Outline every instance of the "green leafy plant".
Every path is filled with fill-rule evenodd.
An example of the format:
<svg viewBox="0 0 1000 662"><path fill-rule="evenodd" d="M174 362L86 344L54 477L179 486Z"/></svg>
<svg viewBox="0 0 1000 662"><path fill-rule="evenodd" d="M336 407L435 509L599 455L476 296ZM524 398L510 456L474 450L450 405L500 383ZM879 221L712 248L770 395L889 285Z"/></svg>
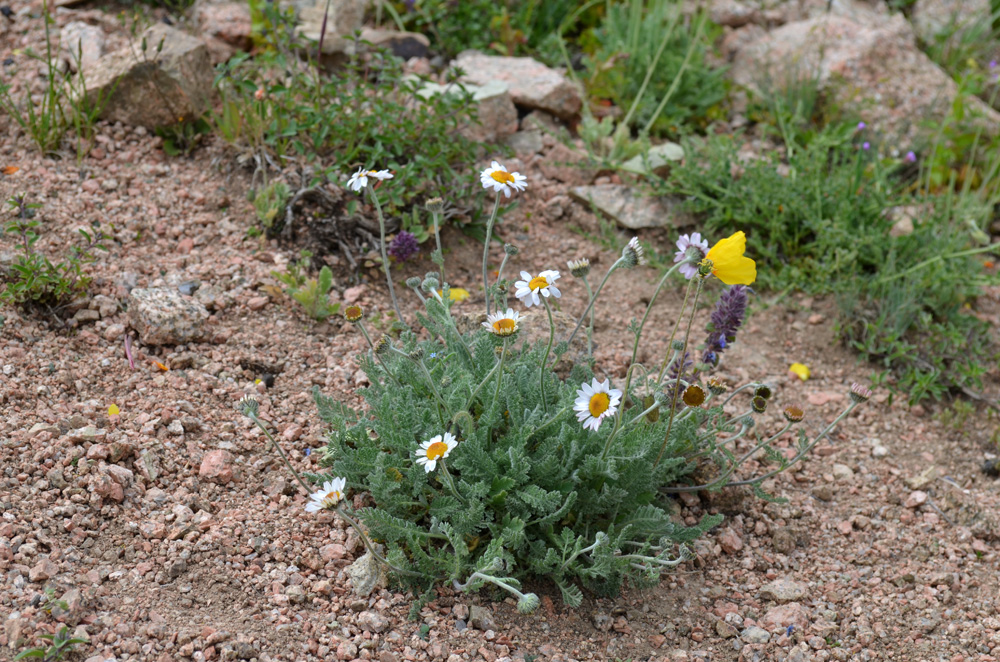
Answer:
<svg viewBox="0 0 1000 662"><path fill-rule="evenodd" d="M211 126L207 120L203 118L192 120L187 120L163 127L158 127L155 131L156 135L163 139L163 150L169 156L189 156L201 143L204 137L211 133Z"/></svg>
<svg viewBox="0 0 1000 662"><path fill-rule="evenodd" d="M338 312L340 308L340 304L329 305L329 296L333 283L332 271L327 266L323 266L320 270L317 278L308 278L307 274L312 255L307 251L303 251L298 262L290 262L284 273L278 272L271 273L286 286L286 293L305 308L308 315L314 320L321 321Z"/></svg>
<svg viewBox="0 0 1000 662"><path fill-rule="evenodd" d="M55 635L42 634L38 637L51 643L48 647L38 647L22 651L13 660L19 660L33 658L39 658L44 662L57 662L73 652L73 648L78 644L87 643L85 639L71 637L67 626L63 625Z"/></svg>
<svg viewBox="0 0 1000 662"><path fill-rule="evenodd" d="M274 180L253 194L252 203L259 222L269 236L277 233L281 228L283 224L282 214L284 213L291 194L289 186L281 180Z"/></svg>
<svg viewBox="0 0 1000 662"><path fill-rule="evenodd" d="M308 164L314 173L311 187L331 180L341 186L352 172L376 162L391 170L401 186L393 187L385 202L388 212L406 210L430 197L477 198L468 179L459 170L468 155L480 146L459 133L461 127L478 121L470 95L452 78L441 92L412 75L404 75L402 62L387 52L357 43L359 54L331 73L299 58L299 52L315 53L316 45L301 42L287 23L290 19L277 8L277 2L262 8L269 43L256 57L240 54L218 69L215 83L221 97L221 109L212 118L221 136L250 155L262 172L272 164L295 160Z"/></svg>
<svg viewBox="0 0 1000 662"><path fill-rule="evenodd" d="M417 320L426 332L404 328L397 338L371 336L361 306L347 306L343 316L365 336L370 350L359 360L372 385L363 391L368 408L358 413L316 392L320 417L331 426L324 462L331 474L308 476L323 486L312 494L307 510L333 509L358 531L371 556L385 564L396 580L426 591L438 583L473 592L488 585L516 596L521 613L534 612L540 598L522 590L525 579L544 577L555 583L568 607L580 606L584 589L614 595L624 582L647 586L690 557L686 544L722 520L710 515L691 528L675 523L672 494L744 486L771 500L760 484L798 461L871 391L855 384L849 406L813 440L800 430L796 441L789 431L805 414L795 406L785 409L786 426L765 432L754 417L772 405L772 389L756 382L730 390L711 375L744 319L756 265L742 254L745 241L739 232L711 249L690 241L681 261L663 273L643 317L622 330L632 343L632 360L618 390L596 378L592 360L573 342L614 271L639 268L644 252L636 239L627 243L593 292L573 331L556 335L552 306L560 295L557 271L546 270L513 284L503 278L504 267L519 251L508 249L496 278L485 282L486 321L468 333L455 317L449 284L436 272L406 282L425 305ZM678 272L687 276L684 312L678 318L664 356L651 366L636 362L646 320L660 292ZM690 334L694 310L713 279L734 285L720 294L705 343L696 350ZM368 506L353 512L345 495L348 488L369 493ZM527 319L512 309L513 296L546 312ZM238 408L268 432L257 416L257 402L247 396ZM590 262L578 259L570 266L572 275L586 282ZM787 434L793 450L787 458L774 445ZM529 326L537 326L537 342L519 342ZM738 416L726 413L724 405L740 403ZM517 172L495 181L517 182ZM486 237L498 213L495 203Z"/></svg>
<svg viewBox="0 0 1000 662"><path fill-rule="evenodd" d="M28 203L25 194L19 194L7 201L13 212L13 218L4 224L4 233L16 236L21 253L12 265L12 275L0 293L0 304L43 308L52 311L86 291L92 279L84 274L83 266L95 260L94 251L98 250L107 251L102 242L105 235L95 227L90 231L80 229L79 234L82 241L78 244L71 246L69 257L61 261L54 262L34 249L41 223L36 217L37 203Z"/></svg>
<svg viewBox="0 0 1000 662"><path fill-rule="evenodd" d="M605 20L593 33L597 44L585 60L587 73L586 86L592 97L609 100L626 113L620 122L642 135L676 135L683 125L705 126L726 96L725 69L709 65L708 59L713 35L717 30L702 12L690 18L684 16L680 4L667 0L630 0L623 3L607 2Z"/></svg>

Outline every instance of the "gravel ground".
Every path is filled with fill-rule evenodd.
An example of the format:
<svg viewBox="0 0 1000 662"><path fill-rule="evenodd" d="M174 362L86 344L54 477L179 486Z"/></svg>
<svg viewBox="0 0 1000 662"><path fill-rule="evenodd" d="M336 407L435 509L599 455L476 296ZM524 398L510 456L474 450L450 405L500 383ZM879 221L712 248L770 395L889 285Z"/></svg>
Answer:
<svg viewBox="0 0 1000 662"><path fill-rule="evenodd" d="M605 600L590 595L577 610L567 611L548 585L535 586L544 606L530 618L518 615L512 603L442 589L417 622L406 619L412 596L385 588L359 599L344 570L363 550L357 538L330 514L306 515L303 496L257 430L233 411L243 393L257 391L262 410L297 467L315 471L324 432L308 394L313 386L356 406L355 388L366 382L353 361L364 340L338 320L316 325L278 291L272 273L297 255L296 247L246 238L253 213L245 198L249 177L220 145L211 143L189 159L167 159L155 138L140 130L103 125L98 150L84 161L41 159L22 141L8 140L0 152L22 171L0 181L0 196L23 190L42 205L40 251L65 252L77 228L96 222L111 236L108 253L92 266L93 295L67 329L7 308L0 336L0 621L0 659L7 659L64 623L87 641L75 659L100 660L496 660L867 660L989 662L1000 658L1000 600L997 589L1000 483L981 470L993 425L986 411L947 426L929 407L910 407L881 393L847 420L806 461L767 486L787 504L764 503L741 491L684 496L679 514L692 522L704 513L725 513L725 523L694 546L698 557L652 589ZM766 379L777 385L777 403L805 405L809 429L818 430L844 406L849 385L874 371L835 343L830 301L764 295L755 301L753 317L726 359L722 373L733 380ZM589 238L600 234L596 219L564 197L568 184L544 177L539 156L510 164L530 176L524 202L499 229L504 238L523 247L513 269L561 268L570 257L591 256L599 273L614 256ZM164 347L144 346L130 330L124 305L132 288L173 287L194 280L210 312L203 342ZM643 310L655 284L653 272L613 276L597 318L597 362L606 373L620 377L628 359L624 325ZM331 255L337 300L360 303L372 313L391 309L378 272L365 268L357 279ZM449 231L449 269L475 296L459 308L474 312L480 261L476 243ZM641 357L652 361L662 352L683 293L663 294ZM563 310L582 311L583 290L567 274ZM814 378L802 383L785 372L794 360L810 365ZM404 264L398 280L430 269L427 261ZM669 235L654 231L641 237L668 252ZM133 338L134 370L125 355L125 336ZM15 244L4 237L0 257L8 261ZM405 298L404 314L414 315L416 302ZM114 420L106 413L111 402L122 410Z"/></svg>

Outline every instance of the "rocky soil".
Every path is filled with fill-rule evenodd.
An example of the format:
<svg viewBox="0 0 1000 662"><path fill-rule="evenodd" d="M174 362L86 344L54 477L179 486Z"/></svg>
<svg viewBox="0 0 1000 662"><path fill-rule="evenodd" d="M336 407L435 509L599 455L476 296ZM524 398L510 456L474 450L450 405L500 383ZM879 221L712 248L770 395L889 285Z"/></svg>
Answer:
<svg viewBox="0 0 1000 662"><path fill-rule="evenodd" d="M988 662L1000 659L1000 603L996 576L1000 553L1000 481L982 467L995 451L993 415L983 408L964 421L941 415L945 407L910 406L882 391L834 431L805 462L767 485L788 503L767 503L739 490L679 498L679 515L692 522L705 513L724 513L726 522L694 546L697 557L654 588L610 598L588 595L580 608L568 611L545 583L532 587L544 600L535 616L519 616L511 601L441 589L415 622L407 617L412 596L382 585L366 596L357 595L347 569L364 551L356 536L330 513L306 514L305 499L261 433L232 409L242 395L251 391L296 467L316 471L324 434L309 393L315 387L356 407L365 378L354 362L364 339L337 319L315 324L281 291L273 274L297 256L297 245L247 237L254 215L245 195L251 179L221 142L210 140L189 159L166 157L161 140L142 127L111 120L99 125L98 146L85 160L41 158L22 136L2 142L0 155L21 170L0 180L0 198L28 191L45 226L37 248L53 256L67 250L78 228L98 224L109 235L108 250L92 267L92 296L76 304L65 327L47 315L4 309L0 346L0 659L8 659L64 624L86 641L72 660L435 660L825 661ZM735 382L763 378L775 384L777 405L802 404L808 429L816 433L845 406L848 386L876 371L836 343L831 301L760 293L748 324L724 362L721 374ZM614 177L561 166L574 153L543 132L513 137L518 157L504 162L528 176L529 190L497 231L522 249L514 269L563 268L567 258L590 256L598 273L615 259L589 206L570 199L570 187L622 184ZM621 377L628 359L624 326L644 310L657 276L649 270L615 275L598 310L596 360L609 375ZM371 315L392 309L378 270L354 272L333 247L321 256L336 271L334 301L361 303ZM445 233L451 278L474 293L459 309L475 313L480 245L452 229ZM661 356L683 294L672 290L651 317L643 361ZM567 276L561 309L577 315L585 303L583 288ZM3 57L37 34L40 22L25 34L6 28L0 39ZM666 255L676 232L652 228L639 235ZM426 256L398 267L398 280L430 270ZM786 371L792 361L810 365L813 378L803 383ZM0 270L14 258L14 241L0 238ZM989 291L984 313L997 322L997 294ZM766 429L780 426L776 412L761 421ZM405 299L404 315L414 316L417 301ZM2 119L7 136L17 136L9 119Z"/></svg>

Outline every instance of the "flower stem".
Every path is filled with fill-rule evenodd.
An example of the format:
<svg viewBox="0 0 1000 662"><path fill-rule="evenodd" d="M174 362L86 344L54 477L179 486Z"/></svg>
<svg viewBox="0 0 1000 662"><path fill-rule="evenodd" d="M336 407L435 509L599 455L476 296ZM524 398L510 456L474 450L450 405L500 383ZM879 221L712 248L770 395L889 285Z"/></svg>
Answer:
<svg viewBox="0 0 1000 662"><path fill-rule="evenodd" d="M455 485L453 478L447 468L443 458L439 460L441 469L441 474L445 479L450 491L454 494L457 499L463 503L466 501L458 491Z"/></svg>
<svg viewBox="0 0 1000 662"><path fill-rule="evenodd" d="M495 404L498 398L503 376L503 366L507 353L507 339L504 339L502 347L502 351L499 363L499 372L493 398L493 404Z"/></svg>
<svg viewBox="0 0 1000 662"><path fill-rule="evenodd" d="M375 206L379 223L380 235L380 245L383 268L387 281L394 309L400 322L405 325L406 324L402 314L395 294L393 282L391 276L388 257L386 249L385 221L381 206L373 187L368 189L372 200Z"/></svg>
<svg viewBox="0 0 1000 662"><path fill-rule="evenodd" d="M550 333L545 353L541 362L539 371L540 379L541 396L545 413L548 414L547 401L545 394L545 373L547 361L553 344L555 329L551 308L548 302L547 297L543 297L543 302L547 311L550 327Z"/></svg>
<svg viewBox="0 0 1000 662"><path fill-rule="evenodd" d="M500 196L497 194L491 215L488 221L487 226L484 246L482 270L484 289L484 294L487 316L490 312L490 303L488 277L487 264L488 266L488 256L493 227L497 216L500 204Z"/></svg>
<svg viewBox="0 0 1000 662"><path fill-rule="evenodd" d="M684 263L681 262L668 269L658 283L651 297L637 330L630 362L630 366L629 373L627 377L625 389L623 393L624 397L628 398L629 389L631 381L632 373L631 366L635 365L639 345L642 333L652 308L655 303L660 292L670 276ZM668 342L668 356L673 338L673 334ZM674 330L676 333L676 324ZM683 314L683 306L681 314Z"/></svg>
<svg viewBox="0 0 1000 662"><path fill-rule="evenodd" d="M433 227L437 251L441 258L441 262L438 265L440 272L440 280L442 284L447 282L445 276L444 258L443 253L440 236L439 214L433 212L432 214Z"/></svg>
<svg viewBox="0 0 1000 662"><path fill-rule="evenodd" d="M688 285L685 291L685 296L682 305L682 309L678 316L668 341L667 351L657 377L657 385L662 383L663 374L671 361L671 353L673 342L687 306L691 289L694 283L694 279L688 281ZM681 361L684 360L682 355Z"/></svg>
<svg viewBox="0 0 1000 662"><path fill-rule="evenodd" d="M502 371L503 360L506 353L506 339L504 339L504 352L491 370L477 386L470 396L467 405L464 409L469 410L472 406L476 396L496 372L498 369Z"/></svg>
<svg viewBox="0 0 1000 662"><path fill-rule="evenodd" d="M359 321L357 325L368 343L374 358L397 386L402 387L402 385L389 369L387 364L386 364L375 350L374 345L368 332L363 323Z"/></svg>
<svg viewBox="0 0 1000 662"><path fill-rule="evenodd" d="M677 371L677 376L671 396L671 406L667 430L665 434L664 439L653 467L655 469L661 460L669 440L674 421L677 403L680 397L679 388L684 369L685 357L686 357L690 333L702 289L704 279L699 276L694 300L686 331L682 349L680 351L680 366Z"/></svg>
<svg viewBox="0 0 1000 662"><path fill-rule="evenodd" d="M288 470L292 473L308 495L312 491L299 474L291 464L277 442L260 419L256 415L251 413L249 417L264 433L280 456Z"/></svg>
<svg viewBox="0 0 1000 662"><path fill-rule="evenodd" d="M593 357L593 334L595 310L591 307L587 331L587 355ZM583 280L587 293L589 299L593 298L593 293L592 288L586 276L583 276L582 280Z"/></svg>
<svg viewBox="0 0 1000 662"><path fill-rule="evenodd" d="M376 560L395 572L401 574L418 577L424 577L421 573L411 571L396 567L390 563L376 550L366 534L363 530L358 522L348 515L344 510L342 504L337 509L337 513L347 521L357 532L367 550Z"/></svg>
<svg viewBox="0 0 1000 662"><path fill-rule="evenodd" d="M572 342L594 304L596 300L612 273L624 262L624 258L618 258L611 266L596 290L590 298L588 305L581 316L575 328L567 340L567 345L572 344Z"/></svg>

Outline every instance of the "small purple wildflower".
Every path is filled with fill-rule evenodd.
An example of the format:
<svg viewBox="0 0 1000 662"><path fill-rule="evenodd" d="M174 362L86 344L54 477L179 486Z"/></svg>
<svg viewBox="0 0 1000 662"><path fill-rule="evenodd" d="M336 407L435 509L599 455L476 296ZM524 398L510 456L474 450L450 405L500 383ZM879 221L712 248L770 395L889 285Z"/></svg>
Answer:
<svg viewBox="0 0 1000 662"><path fill-rule="evenodd" d="M865 141L862 145L863 150L867 151L870 150L870 143L867 141Z"/></svg>
<svg viewBox="0 0 1000 662"><path fill-rule="evenodd" d="M402 262L407 260L419 251L419 244L414 234L404 231L400 231L391 242L387 252L398 261Z"/></svg>
<svg viewBox="0 0 1000 662"><path fill-rule="evenodd" d="M917 159L914 151L908 151L904 157L904 161L908 163L915 163Z"/></svg>
<svg viewBox="0 0 1000 662"><path fill-rule="evenodd" d="M861 131L867 128L867 126L865 122L864 121L860 121L857 126L857 130Z"/></svg>
<svg viewBox="0 0 1000 662"><path fill-rule="evenodd" d="M309 457L311 455L312 449L310 448L305 448L304 453L306 457Z"/></svg>
<svg viewBox="0 0 1000 662"><path fill-rule="evenodd" d="M742 324L745 317L748 300L748 294L749 288L743 285L734 285L723 292L718 300L709 325L709 335L706 342L706 348L701 361L710 365L717 365L720 354L736 339L736 333Z"/></svg>
<svg viewBox="0 0 1000 662"><path fill-rule="evenodd" d="M989 68L992 69L996 68L998 66L998 62L994 59L989 62Z"/></svg>
<svg viewBox="0 0 1000 662"><path fill-rule="evenodd" d="M678 249L675 253L674 263L682 263L678 270L689 280L698 275L698 264L708 253L708 242L696 231L690 235L681 235L676 244Z"/></svg>

